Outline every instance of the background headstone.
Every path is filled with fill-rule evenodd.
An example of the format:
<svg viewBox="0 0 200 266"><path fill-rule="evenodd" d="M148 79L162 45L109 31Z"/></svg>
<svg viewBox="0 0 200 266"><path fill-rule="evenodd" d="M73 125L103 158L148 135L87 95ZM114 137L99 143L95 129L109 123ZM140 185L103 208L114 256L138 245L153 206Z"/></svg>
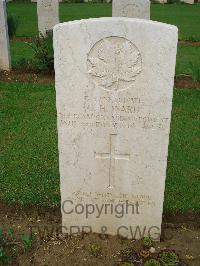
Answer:
<svg viewBox="0 0 200 266"><path fill-rule="evenodd" d="M150 1L148 0L113 0L112 5L112 16L115 17L128 17L133 18L150 19Z"/></svg>
<svg viewBox="0 0 200 266"><path fill-rule="evenodd" d="M31 2L36 3L37 3L37 0L31 0ZM59 2L62 2L62 0L59 0Z"/></svg>
<svg viewBox="0 0 200 266"><path fill-rule="evenodd" d="M57 105L60 172L61 180L62 218L65 233L73 233L69 231L77 225L81 232L83 226L91 226L92 232L102 233L102 231L114 235L119 234L132 238L141 238L139 234L133 235L138 226L145 235L151 234L153 238L158 238L161 228L167 161L175 68L178 34L175 26L144 20L125 18L99 18L65 23L57 25L54 29L54 43ZM135 213L129 205L129 211L120 218L115 216L127 203L134 205ZM86 217L86 208L90 207L90 213L93 209L90 204L95 207L94 213ZM105 208L98 218L97 206ZM109 204L107 215L104 204ZM137 203L139 207L139 214L135 212Z"/></svg>
<svg viewBox="0 0 200 266"><path fill-rule="evenodd" d="M7 20L6 1L4 0L0 0L0 69L5 70L10 70L11 65L10 60L10 48L8 32Z"/></svg>
<svg viewBox="0 0 200 266"><path fill-rule="evenodd" d="M44 35L46 35L46 32L53 29L54 26L59 23L59 4L58 0L38 0L37 3L37 8L38 22L38 26L39 32L43 34Z"/></svg>
<svg viewBox="0 0 200 266"><path fill-rule="evenodd" d="M167 3L168 0L157 0L158 2L163 4Z"/></svg>
<svg viewBox="0 0 200 266"><path fill-rule="evenodd" d="M188 4L194 4L195 2L195 0L182 0L180 1Z"/></svg>

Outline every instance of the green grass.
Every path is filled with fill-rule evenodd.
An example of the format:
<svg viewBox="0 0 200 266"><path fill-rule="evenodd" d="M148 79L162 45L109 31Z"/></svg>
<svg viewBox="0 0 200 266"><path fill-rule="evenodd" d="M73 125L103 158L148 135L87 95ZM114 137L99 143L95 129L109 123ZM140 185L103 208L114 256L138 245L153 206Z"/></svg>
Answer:
<svg viewBox="0 0 200 266"><path fill-rule="evenodd" d="M8 85L4 83L0 83L1 126L0 130L1 134L0 146L1 154L0 167L1 171L0 176L0 198L8 202L31 203L38 203L46 205L52 205L59 202L60 193L59 190L59 178L58 167L56 121L55 98L54 87L42 85L24 85L20 84Z"/></svg>
<svg viewBox="0 0 200 266"><path fill-rule="evenodd" d="M180 32L180 36L184 39L188 39L194 35L196 39L200 39L200 33L199 29L200 21L200 5L186 5L182 4L176 5L159 5L154 4L151 8L152 19L178 25ZM36 4L24 3L8 3L8 13L18 17L20 24L17 32L17 36L25 37L30 36L36 36L37 32L37 19ZM60 6L60 13L61 21L66 21L84 18L106 16L111 16L111 4L66 4L62 3ZM177 59L176 74L191 74L190 62L200 67L200 47L184 46L186 45L179 45ZM21 43L11 43L12 66L15 66L17 62L21 61L24 58L29 59L33 56L33 51L27 44Z"/></svg>
<svg viewBox="0 0 200 266"><path fill-rule="evenodd" d="M176 67L176 73L177 75L182 74L191 74L191 68L190 63L192 63L200 67L200 46L194 46L178 45L178 49Z"/></svg>
<svg viewBox="0 0 200 266"><path fill-rule="evenodd" d="M162 22L173 24L178 26L179 30L179 39L188 39L192 38L200 41L200 33L199 29L200 21L200 4L196 5L177 4L169 5L164 5L152 4L151 9L151 19ZM66 21L94 17L102 17L111 16L111 4L72 4L60 3L60 22ZM37 33L37 17L36 4L26 3L17 3L12 2L8 4L8 14L13 15L19 18L20 25L17 32L17 36L24 37L35 36Z"/></svg>
<svg viewBox="0 0 200 266"><path fill-rule="evenodd" d="M56 121L55 98L55 91L52 86L36 84L12 84L0 83L1 126L0 129L1 140L0 145L1 154L0 167L1 171L0 176L0 200L8 202L16 202L24 204L39 204L51 206L59 205L60 199L58 161ZM169 154L165 199L165 212L177 212L200 211L200 173L198 169L199 153L197 149L198 145L198 136L200 132L199 118L200 104L200 91L196 90L175 90L174 97L173 112Z"/></svg>
<svg viewBox="0 0 200 266"><path fill-rule="evenodd" d="M154 4L156 5L152 5L151 12L151 19L154 20L166 23L172 24L177 26L179 30L179 39L184 40L193 39L200 40L200 32L199 28L200 22L200 4L195 5L181 4L162 5L158 5Z"/></svg>
<svg viewBox="0 0 200 266"><path fill-rule="evenodd" d="M38 34L37 33L38 29L37 28L37 13L36 4L26 3L19 3L11 2L7 4L7 11L8 15L11 15L17 18L18 18L19 25L17 31L17 37L29 37L29 36L33 37Z"/></svg>
<svg viewBox="0 0 200 266"><path fill-rule="evenodd" d="M33 50L27 43L19 42L12 42L10 43L11 53L12 65L13 67L23 59L27 59L27 60L32 58L33 56Z"/></svg>
<svg viewBox="0 0 200 266"><path fill-rule="evenodd" d="M200 90L176 90L174 94L173 105L173 111L171 129L167 176L165 199L165 203L164 204L165 210L169 212L174 211L184 212L189 211L200 211L200 170L199 166L200 158L199 140L200 132Z"/></svg>

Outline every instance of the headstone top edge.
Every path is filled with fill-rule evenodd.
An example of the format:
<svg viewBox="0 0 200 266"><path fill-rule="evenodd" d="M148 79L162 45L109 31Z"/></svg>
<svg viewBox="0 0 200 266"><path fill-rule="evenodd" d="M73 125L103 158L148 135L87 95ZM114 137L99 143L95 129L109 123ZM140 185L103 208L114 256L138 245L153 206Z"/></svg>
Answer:
<svg viewBox="0 0 200 266"><path fill-rule="evenodd" d="M102 17L100 18L94 18L77 20L61 23L55 25L53 29L54 33L59 30L65 28L71 27L75 27L82 24L83 23L89 24L101 22L122 22L131 23L146 24L150 25L164 28L175 32L178 33L178 29L177 26L165 23L154 21L146 19L135 18L121 17Z"/></svg>

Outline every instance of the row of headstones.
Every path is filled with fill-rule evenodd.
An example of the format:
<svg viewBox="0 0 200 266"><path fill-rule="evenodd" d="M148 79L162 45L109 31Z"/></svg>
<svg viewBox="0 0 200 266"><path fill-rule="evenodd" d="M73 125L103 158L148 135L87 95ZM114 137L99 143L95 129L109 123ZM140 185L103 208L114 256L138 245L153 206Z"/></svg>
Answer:
<svg viewBox="0 0 200 266"><path fill-rule="evenodd" d="M112 7L112 16L115 17L126 17L137 18L150 19L150 1L148 0L117 0L113 0ZM53 1L43 0L42 1L38 1L37 6L38 20L38 24L39 32L45 35L48 30L52 30L53 26L59 23L59 5L57 0Z"/></svg>
<svg viewBox="0 0 200 266"><path fill-rule="evenodd" d="M115 17L119 16L124 17L135 17L147 19L150 19L150 2L147 0L139 1L141 0L113 0L113 7L112 16ZM38 24L39 32L45 35L47 30L52 30L55 25L59 23L59 7L58 0L41 0L37 2ZM10 62L9 41L7 28L6 15L6 5L5 0L0 0L1 2L0 13L1 11L0 22L1 27L0 36L1 53L0 56L0 69L9 70L10 68ZM186 0L189 1L191 0Z"/></svg>
<svg viewBox="0 0 200 266"><path fill-rule="evenodd" d="M180 1L186 3L191 4L195 4L196 2L200 2L200 0L182 0ZM168 0L157 0L157 2L164 4L168 2ZM85 3L91 2L94 0L84 0ZM31 2L35 3L38 1L36 0L31 0ZM112 0L106 0L107 3L111 3ZM12 0L5 0L8 2L12 2ZM62 0L59 0L59 2L62 2Z"/></svg>
<svg viewBox="0 0 200 266"><path fill-rule="evenodd" d="M181 2L184 2L189 4L193 4L198 1L196 0L181 0ZM164 4L168 2L168 0L156 0L159 2ZM85 3L89 2L93 2L93 0L84 0ZM111 3L112 0L106 0L107 3ZM31 0L31 2L37 2L37 0ZM58 0L61 2L62 2L62 0ZM8 0L11 1L13 0ZM200 0L198 0L199 1L200 3Z"/></svg>
<svg viewBox="0 0 200 266"><path fill-rule="evenodd" d="M59 23L59 7L58 0L39 0L37 4L38 24L39 32L44 35L45 35L47 30L52 30L55 25ZM0 0L0 69L10 71L11 67L10 46L8 32L7 17L6 2L8 2L8 0Z"/></svg>
<svg viewBox="0 0 200 266"><path fill-rule="evenodd" d="M135 17L147 19L150 19L150 4L149 0L123 0L125 1L117 0L113 0L113 7L112 16L115 17L121 16L124 17ZM55 25L59 23L59 5L58 0L40 0L37 4L38 28L40 33L45 36L47 31L52 30ZM0 69L6 70L10 70L10 55L9 42L7 22L6 5L6 0L0 0L0 10L1 14L0 19L1 30L0 35L0 46L1 50L0 59Z"/></svg>
<svg viewBox="0 0 200 266"><path fill-rule="evenodd" d="M58 131L59 153L61 183L62 217L63 232L72 233L74 228L79 234L83 230L104 234L121 235L130 238L142 238L134 233L138 229L146 235L159 239L161 228L170 126L174 77L178 36L177 28L174 26L142 19L115 17L83 20L59 24L54 27L54 50ZM149 1L138 0L137 10L145 18L150 18ZM1 0L0 17L4 17L3 26L4 38L7 34L5 1ZM130 11L131 6L127 9L122 0L117 0L119 5L112 13L121 16L121 12Z"/></svg>

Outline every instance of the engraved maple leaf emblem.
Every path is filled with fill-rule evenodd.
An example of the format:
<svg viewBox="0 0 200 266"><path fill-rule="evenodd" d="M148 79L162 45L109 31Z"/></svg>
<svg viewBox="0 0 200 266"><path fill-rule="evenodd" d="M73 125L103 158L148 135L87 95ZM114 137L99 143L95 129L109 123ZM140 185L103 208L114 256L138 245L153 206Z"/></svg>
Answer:
<svg viewBox="0 0 200 266"><path fill-rule="evenodd" d="M88 57L89 67L88 72L97 84L98 85L108 90L117 90L124 89L129 82L134 81L137 75L141 72L142 68L142 64L141 55L138 49L129 41L123 38L114 37L110 37L103 40L99 43L95 49L95 45L92 51Z"/></svg>

